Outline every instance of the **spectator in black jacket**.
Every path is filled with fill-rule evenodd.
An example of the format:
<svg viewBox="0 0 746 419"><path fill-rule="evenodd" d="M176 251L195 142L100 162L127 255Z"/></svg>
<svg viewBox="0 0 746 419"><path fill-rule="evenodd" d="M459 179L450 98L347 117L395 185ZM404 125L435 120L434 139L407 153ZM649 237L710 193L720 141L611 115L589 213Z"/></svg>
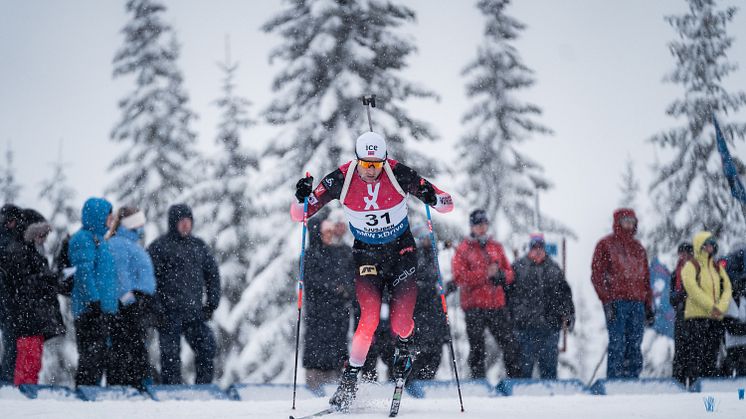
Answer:
<svg viewBox="0 0 746 419"><path fill-rule="evenodd" d="M690 363L688 355L692 352L686 346L688 333L684 316L684 312L687 294L684 288L681 272L685 264L693 258L693 247L691 243L681 243L677 249L678 257L677 264L671 275L670 286L669 300L675 311L674 332L674 356L672 364L672 377L686 385L686 377L688 376L687 367Z"/></svg>
<svg viewBox="0 0 746 419"><path fill-rule="evenodd" d="M60 283L58 275L50 270L46 257L42 254L43 246L51 227L39 213L33 210L23 210L24 227L23 242L13 242L7 250L11 259L7 266L7 277L10 293L10 313L16 338L17 357L14 375L14 385L37 384L41 365L44 340L64 334L65 330L57 297L60 290Z"/></svg>
<svg viewBox="0 0 746 419"><path fill-rule="evenodd" d="M0 210L0 330L2 334L2 354L0 354L0 385L13 383L16 358L16 336L13 330L9 311L11 290L7 283L7 266L12 259L7 251L12 243L22 242L22 229L20 228L22 209L12 204L4 204Z"/></svg>
<svg viewBox="0 0 746 419"><path fill-rule="evenodd" d="M746 376L746 246L738 246L738 250L734 251L725 258L726 270L732 284L732 299L723 321L726 333L725 334L726 358L724 362L724 376Z"/></svg>
<svg viewBox="0 0 746 419"><path fill-rule="evenodd" d="M537 234L530 237L528 254L513 264L515 280L508 292L508 305L511 311L516 336L521 347L521 377L531 378L534 364L538 363L540 378L545 379L556 379L557 373L559 333L564 323L571 330L574 324L574 307L570 288L565 279L563 270L546 254L544 236Z"/></svg>
<svg viewBox="0 0 746 419"><path fill-rule="evenodd" d="M328 219L322 221L314 218L309 221L309 247L306 254L304 279L305 299L306 303L303 366L306 370L306 384L313 392L322 393L322 385L336 383L339 377L339 372L348 356L348 336L352 304L354 300L354 280L355 268L352 257L352 248L341 241L345 231L340 235L335 223Z"/></svg>
<svg viewBox="0 0 746 419"><path fill-rule="evenodd" d="M168 232L154 241L148 248L154 267L157 285L156 298L160 322L158 329L160 341L161 363L161 379L164 384L182 384L181 374L180 341L182 335L195 352L196 384L212 383L214 368L213 359L216 353L216 344L214 335L206 322L210 320L220 301L220 280L218 267L215 259L205 242L192 235L193 221L191 209L183 204L176 204L169 209L168 220Z"/></svg>
<svg viewBox="0 0 746 419"><path fill-rule="evenodd" d="M418 258L417 277L418 294L414 312L414 317L419 353L413 365L413 369L410 379L419 380L433 380L440 366L443 348L443 344L447 342L449 332L446 324L439 293L437 288L438 280L438 269L433 252L428 229L423 226L417 226L411 230L417 242L417 254Z"/></svg>

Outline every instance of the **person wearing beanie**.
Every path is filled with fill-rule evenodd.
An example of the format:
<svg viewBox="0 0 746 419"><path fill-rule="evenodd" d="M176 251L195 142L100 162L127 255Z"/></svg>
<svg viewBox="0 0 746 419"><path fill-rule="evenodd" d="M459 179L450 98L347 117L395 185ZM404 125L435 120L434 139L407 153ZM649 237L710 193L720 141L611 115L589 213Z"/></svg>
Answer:
<svg viewBox="0 0 746 419"><path fill-rule="evenodd" d="M76 338L79 355L78 368L76 374L76 385L100 385L107 369L109 341L109 329L113 316L118 312L117 283L117 273L109 245L105 237L112 219L112 204L102 198L90 198L83 205L81 221L83 226L70 238L68 246L70 263L76 268L71 296L73 317L75 322Z"/></svg>
<svg viewBox="0 0 746 419"><path fill-rule="evenodd" d="M206 243L192 234L194 222L191 209L186 204L177 204L170 207L168 213L168 232L158 238L147 248L153 264L157 286L154 306L158 308L161 367L161 379L164 384L181 384L181 337L184 337L195 353L196 384L208 384L212 382L214 374L214 359L217 348L214 334L207 323L219 305L221 292L219 269L215 258Z"/></svg>
<svg viewBox="0 0 746 419"><path fill-rule="evenodd" d="M469 218L470 236L463 239L455 251L452 261L452 269L454 280L460 291L461 308L465 311L467 334L470 349L468 360L472 378L483 380L486 376L486 358L485 329L489 331L503 350L505 368L508 378L516 378L521 375L519 348L513 330L513 325L507 308L505 290L514 283L514 272L501 244L492 238L488 233L490 225L489 219L484 209L478 209L471 212Z"/></svg>
<svg viewBox="0 0 746 419"><path fill-rule="evenodd" d="M454 206L451 197L402 163L389 157L386 141L382 135L374 132L366 132L358 137L355 144L356 160L349 161L324 177L314 190L312 177L301 178L296 185L295 201L291 206L290 212L293 221L304 222L304 200L308 203L308 217L312 216L332 200L338 200L342 205L354 238L353 252L357 273L355 280L356 294L361 312L361 319L353 337L349 360L343 371L339 386L329 403L338 410L347 410L356 393L358 375L365 361L379 322L384 288L390 290L390 326L397 339L394 366L394 376L403 380L410 374L415 351L413 333L415 329L413 314L417 293L416 278L417 262L415 241L409 228L408 197L413 195L439 212L450 212Z"/></svg>
<svg viewBox="0 0 746 419"><path fill-rule="evenodd" d="M613 232L599 241L595 247L591 266L593 286L603 306L609 338L607 372L607 378L638 378L643 365L641 346L645 325L652 325L654 319L653 298L647 254L643 246L635 237L637 230L638 220L633 209L623 208L615 211L613 217Z"/></svg>
<svg viewBox="0 0 746 419"><path fill-rule="evenodd" d="M342 241L335 222L328 218L324 219L317 216L308 222L309 243L304 264L304 315L303 354L302 363L306 373L306 384L312 392L323 396L323 386L337 382L339 372L349 355L347 344L354 298L354 263L352 257L352 249Z"/></svg>
<svg viewBox="0 0 746 419"><path fill-rule="evenodd" d="M10 317L10 294L12 290L8 287L7 272L9 264L13 259L8 251L16 242L21 243L22 239L19 225L22 214L22 209L12 204L4 204L0 210L0 329L2 336L2 352L0 356L0 385L13 383L16 358L16 339L13 329L13 323Z"/></svg>
<svg viewBox="0 0 746 419"><path fill-rule="evenodd" d="M112 352L110 373L107 377L107 384L129 386L144 390L146 382L149 380L150 370L146 345L147 320L150 316L151 301L156 289L154 269L149 255L139 242L144 234L145 214L137 208L126 206L116 211L115 218L107 234L110 247L117 271L119 310L113 321L111 337L111 346Z"/></svg>
<svg viewBox="0 0 746 419"><path fill-rule="evenodd" d="M570 331L574 324L575 313L571 290L559 265L547 255L545 240L543 234L532 234L529 238L529 248L527 254L513 263L514 282L508 292L508 302L516 336L521 348L521 377L530 379L535 365L538 364L539 375L541 379L557 379L558 345L560 331L564 325Z"/></svg>
<svg viewBox="0 0 746 419"><path fill-rule="evenodd" d="M693 258L693 247L691 243L681 243L678 247L677 252L678 258L676 266L671 275L670 282L670 291L669 298L675 312L674 331L674 356L672 364L672 377L685 384L687 375L686 368L690 363L686 358L690 352L686 347L686 343L688 342L686 324L684 317L684 312L686 297L686 293L681 275L681 271L686 263Z"/></svg>
<svg viewBox="0 0 746 419"><path fill-rule="evenodd" d="M7 269L11 300L10 311L16 337L16 356L13 385L38 384L44 341L66 333L57 296L60 291L59 275L50 270L47 259L44 255L44 244L52 226L36 210L26 209L21 213L22 243L14 242L9 250L12 257Z"/></svg>

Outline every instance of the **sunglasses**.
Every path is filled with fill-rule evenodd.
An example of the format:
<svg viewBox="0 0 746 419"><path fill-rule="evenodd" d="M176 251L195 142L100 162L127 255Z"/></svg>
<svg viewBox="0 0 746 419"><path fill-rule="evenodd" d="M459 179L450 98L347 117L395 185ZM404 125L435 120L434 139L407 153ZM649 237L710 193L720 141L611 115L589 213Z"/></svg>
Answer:
<svg viewBox="0 0 746 419"><path fill-rule="evenodd" d="M382 168L385 162L386 161L372 161L358 160L358 165L365 169L372 168L378 169Z"/></svg>

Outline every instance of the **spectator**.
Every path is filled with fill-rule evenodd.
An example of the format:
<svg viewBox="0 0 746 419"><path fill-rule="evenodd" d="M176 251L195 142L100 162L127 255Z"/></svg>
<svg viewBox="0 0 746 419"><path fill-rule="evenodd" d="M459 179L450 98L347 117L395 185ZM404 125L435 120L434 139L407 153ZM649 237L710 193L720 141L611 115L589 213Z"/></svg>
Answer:
<svg viewBox="0 0 746 419"><path fill-rule="evenodd" d="M685 346L689 352L687 359L689 363L686 367L689 382L693 383L697 378L716 376L717 358L724 332L723 323L723 318L728 309L732 296L731 283L727 273L716 263L715 258L718 248L717 242L710 232L698 232L693 239L694 257L685 264L682 270L682 279L687 295L685 306L686 327L688 331L688 340Z"/></svg>
<svg viewBox="0 0 746 419"><path fill-rule="evenodd" d="M635 239L638 221L632 209L619 209L614 212L613 233L600 240L596 246L592 261L592 282L597 294L603 305L609 338L607 370L607 378L638 378L641 371L643 362L641 345L645 324L651 325L654 320L653 303L649 275L647 254L640 242Z"/></svg>
<svg viewBox="0 0 746 419"><path fill-rule="evenodd" d="M685 358L691 351L685 346L688 341L684 312L686 297L686 292L684 288L681 272L684 266L693 256L693 248L691 243L681 243L677 249L678 257L676 267L671 275L670 284L670 301L675 311L674 336L674 355L672 372L672 376L685 385L687 376L686 367L690 362Z"/></svg>
<svg viewBox="0 0 746 419"><path fill-rule="evenodd" d="M746 376L746 246L742 245L725 258L726 272L731 280L732 286L732 298L724 319L725 335L726 355L724 368L725 376Z"/></svg>
<svg viewBox="0 0 746 419"><path fill-rule="evenodd" d="M730 254L725 258L726 272L731 280L732 286L732 298L724 319L725 335L726 354L724 369L725 376L746 376L746 246L742 245L735 248L739 249Z"/></svg>
<svg viewBox="0 0 746 419"><path fill-rule="evenodd" d="M502 348L507 375L514 378L520 376L520 364L517 343L514 337L511 319L507 309L504 286L513 284L514 274L501 244L488 236L489 221L484 210L479 209L470 213L471 236L463 240L457 248L452 261L454 280L461 291L461 304L466 316L467 335L470 347L468 362L471 370L472 378L481 379L486 377L485 360L486 353L484 329L487 328Z"/></svg>
<svg viewBox="0 0 746 419"><path fill-rule="evenodd" d="M130 386L143 390L146 382L149 378L150 370L146 345L146 319L149 315L151 302L156 286L152 262L147 252L138 242L144 234L145 214L134 207L123 207L118 210L114 221L109 231L109 245L114 258L118 281L119 310L114 320L111 332L112 345L111 368L106 380L109 384Z"/></svg>
<svg viewBox="0 0 746 419"><path fill-rule="evenodd" d="M309 246L305 262L304 285L306 301L303 365L306 370L306 383L311 390L317 393L323 393L322 386L338 382L339 371L348 357L347 342L352 304L354 297L354 278L355 268L352 257L352 249L341 241L346 230L341 229L341 236L335 222L314 218L309 221Z"/></svg>
<svg viewBox="0 0 746 419"><path fill-rule="evenodd" d="M75 322L76 338L79 355L78 368L76 374L76 385L100 385L109 359L109 326L118 308L117 285L117 273L108 242L104 239L111 221L112 205L103 198L89 198L84 204L82 211L82 228L71 237L68 245L70 262L76 269L73 280L72 301L72 311Z"/></svg>
<svg viewBox="0 0 746 419"><path fill-rule="evenodd" d="M414 318L417 331L419 351L417 361L413 365L413 372L410 378L416 380L433 380L438 370L441 362L443 344L447 342L449 334L437 286L438 282L438 269L433 252L428 229L423 226L418 226L412 230L417 243L418 266L417 271L417 281L418 291L414 314Z"/></svg>
<svg viewBox="0 0 746 419"><path fill-rule="evenodd" d="M180 341L182 334L195 353L196 384L212 383L214 372L213 359L216 353L215 337L206 322L210 320L220 301L220 278L217 263L210 250L204 241L192 235L193 219L191 210L187 205L177 204L170 208L168 214L168 232L154 241L148 248L154 267L157 285L156 294L156 305L160 311L159 315L160 323L158 328L160 341L161 367L161 379L164 384L181 384Z"/></svg>
<svg viewBox="0 0 746 419"><path fill-rule="evenodd" d="M560 267L547 254L545 248L546 244L543 235L537 234L530 237L528 254L513 264L515 279L508 291L508 303L515 328L515 333L521 349L521 377L531 378L535 362L538 363L539 374L542 379L557 379L558 347L560 331L564 324L570 330L574 324L574 307L570 288Z"/></svg>
<svg viewBox="0 0 746 419"><path fill-rule="evenodd" d="M0 385L13 383L16 359L16 336L13 329L9 311L11 290L8 286L6 271L9 263L12 259L6 250L14 243L22 243L22 231L18 228L22 214L22 209L12 204L5 204L0 210L0 330L2 334L2 350L0 364Z"/></svg>
<svg viewBox="0 0 746 419"><path fill-rule="evenodd" d="M47 260L43 254L43 246L51 227L40 213L27 208L22 213L24 234L22 243L14 242L9 246L8 251L11 258L7 271L11 299L10 312L16 339L16 348L17 354L14 378L14 385L29 384L38 384L39 374L42 364L42 354L44 341L66 333L57 296L60 286L58 275L50 270Z"/></svg>

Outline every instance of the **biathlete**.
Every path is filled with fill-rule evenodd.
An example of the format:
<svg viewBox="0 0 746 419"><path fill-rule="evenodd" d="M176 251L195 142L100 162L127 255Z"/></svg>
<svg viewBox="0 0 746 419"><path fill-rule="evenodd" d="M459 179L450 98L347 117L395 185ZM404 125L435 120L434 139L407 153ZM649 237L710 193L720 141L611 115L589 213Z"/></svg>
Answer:
<svg viewBox="0 0 746 419"><path fill-rule="evenodd" d="M394 377L406 379L414 360L413 332L414 328L413 313L417 296L416 273L417 261L415 241L409 227L407 198L411 194L443 214L453 209L452 197L418 175L414 170L387 156L386 142L382 136L374 132L367 132L356 139L356 160L350 161L324 177L314 190L311 176L298 180L295 196L299 202L291 204L291 215L294 221L303 221L303 201L308 197L308 217L312 216L328 203L336 199L341 202L354 238L353 255L357 270L355 278L356 296L361 309L361 316L352 341L349 360L345 365L338 389L329 401L331 405L341 410L348 409L356 394L358 373L363 365L379 321L382 293L386 287L390 293L390 314L391 330L398 336L394 358Z"/></svg>

